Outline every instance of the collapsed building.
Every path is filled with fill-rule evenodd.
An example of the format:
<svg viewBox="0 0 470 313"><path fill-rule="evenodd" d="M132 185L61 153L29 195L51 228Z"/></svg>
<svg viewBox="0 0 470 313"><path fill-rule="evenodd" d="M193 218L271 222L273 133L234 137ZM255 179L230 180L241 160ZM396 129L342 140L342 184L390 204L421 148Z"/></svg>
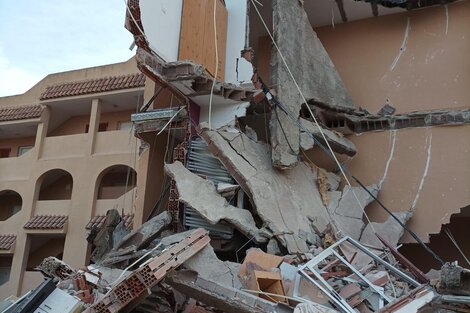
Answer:
<svg viewBox="0 0 470 313"><path fill-rule="evenodd" d="M136 204L125 212L134 214L133 231L127 229L124 211L109 210L99 226L89 228L88 247L92 251L83 265L49 258L38 266L45 276L58 284L52 289L47 281L19 301L11 300L7 312L22 312L21 307L34 302L43 303L59 288L81 300L72 309L106 313L130 310L137 312L195 311L224 312L420 312L444 309L452 311L468 311L468 272L462 267L468 267L467 223L470 179L469 154L468 59L469 1L388 1L300 1L296 0L248 1L229 0L159 1L139 0L127 2L126 27L135 37L137 68L147 77L137 112L132 114L133 132L139 142L137 164Z"/></svg>

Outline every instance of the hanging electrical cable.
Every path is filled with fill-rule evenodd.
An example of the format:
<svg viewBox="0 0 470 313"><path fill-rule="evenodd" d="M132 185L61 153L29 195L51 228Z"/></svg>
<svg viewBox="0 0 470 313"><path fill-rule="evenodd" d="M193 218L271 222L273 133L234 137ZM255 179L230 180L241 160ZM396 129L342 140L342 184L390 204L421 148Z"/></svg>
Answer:
<svg viewBox="0 0 470 313"><path fill-rule="evenodd" d="M208 120L209 128L212 129L212 109L213 95L217 77L218 75L219 60L218 51L217 29L216 20L216 8L217 0L214 0L213 13L213 26L214 34L215 56L215 71L211 88L210 96L209 101L209 105Z"/></svg>

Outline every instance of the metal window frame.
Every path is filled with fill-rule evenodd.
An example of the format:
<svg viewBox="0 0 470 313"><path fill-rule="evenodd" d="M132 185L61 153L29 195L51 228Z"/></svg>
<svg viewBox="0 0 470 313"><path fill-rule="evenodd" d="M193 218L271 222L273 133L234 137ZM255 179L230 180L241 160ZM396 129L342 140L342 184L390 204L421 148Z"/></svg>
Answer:
<svg viewBox="0 0 470 313"><path fill-rule="evenodd" d="M299 268L298 273L301 275L296 275L294 284L293 297L298 299L302 299L299 295L299 291L300 277L302 276L321 290L335 305L339 309L343 312L350 313L355 313L356 311L347 303L346 299L342 298L333 288L321 275L321 274L315 267L323 260L330 256L335 256L342 263L350 268L353 273L359 277L362 281L366 283L371 290L379 295L381 303L390 303L395 300L385 295L381 288L372 283L335 250L345 243L349 243L397 276L414 287L420 287L421 284L406 274L396 268L372 252L355 240L347 236L341 239L320 253L314 258ZM317 280L313 279L306 271L306 269L312 272Z"/></svg>

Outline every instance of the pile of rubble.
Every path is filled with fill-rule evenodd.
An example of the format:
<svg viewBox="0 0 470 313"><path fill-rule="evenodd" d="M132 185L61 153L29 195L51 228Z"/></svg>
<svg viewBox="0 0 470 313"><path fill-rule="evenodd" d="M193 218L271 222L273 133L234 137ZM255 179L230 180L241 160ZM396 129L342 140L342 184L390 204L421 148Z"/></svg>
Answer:
<svg viewBox="0 0 470 313"><path fill-rule="evenodd" d="M219 260L211 245L208 231L201 228L173 234L168 228L172 220L167 212L162 213L131 232L123 231L122 222L116 210L108 211L105 224L94 236L93 265L80 269L75 269L53 257L46 258L37 268L46 277L43 283L18 299L10 298L0 303L0 312L14 313L18 312L96 312L103 313L128 312L303 312L433 312L439 309L467 312L470 302L469 271L448 263L443 267L441 278L432 282L384 240L379 238L389 248L377 249L368 247L347 236L334 242L328 234L316 234L318 243L310 246L311 252L280 255L269 254L258 248L247 249L242 264Z"/></svg>
<svg viewBox="0 0 470 313"><path fill-rule="evenodd" d="M364 208L377 196L379 188L375 185L364 188L346 186L340 189L341 179L333 173L329 173L310 162L300 162L289 170L279 170L272 165L269 145L259 140L247 124L244 133L233 127L213 131L203 124L199 128L199 138L191 143L179 160L165 166L166 173L172 179L170 197L173 203L136 229L129 230L117 210L109 210L101 227L91 229L87 239L92 248L90 259L92 264L78 270L53 257L46 258L37 268L45 277L44 282L20 298L11 297L0 303L0 312L12 313L77 312L113 313L118 312L228 312L238 313L261 312L349 312L431 312L437 310L468 312L470 301L470 276L468 271L454 264L446 264L438 276L428 277L397 251L396 246L404 231L398 220L404 223L412 216L410 212L396 213L397 219L390 219L382 223L363 223ZM336 141L336 146L347 146L347 139L330 136L327 140ZM313 146L308 137L302 141L307 146Z"/></svg>

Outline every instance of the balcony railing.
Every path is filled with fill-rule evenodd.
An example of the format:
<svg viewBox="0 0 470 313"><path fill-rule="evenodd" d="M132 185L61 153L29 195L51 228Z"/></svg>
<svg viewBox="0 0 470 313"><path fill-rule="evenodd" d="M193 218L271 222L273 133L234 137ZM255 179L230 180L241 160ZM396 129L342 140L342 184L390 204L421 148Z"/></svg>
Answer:
<svg viewBox="0 0 470 313"><path fill-rule="evenodd" d="M96 200L95 208L94 213L96 215L105 215L108 210L115 208L120 212L123 207L125 211L124 213L132 213L132 206L135 201L136 188L133 188L120 197L116 199L100 199Z"/></svg>
<svg viewBox="0 0 470 313"><path fill-rule="evenodd" d="M39 200L36 202L36 206L34 211L34 215L68 215L70 211L71 204L71 200Z"/></svg>
<svg viewBox="0 0 470 313"><path fill-rule="evenodd" d="M46 159L64 158L71 157L81 157L87 154L87 149L88 135L86 134L75 134L71 135L52 137L47 137L44 139L42 153L41 158Z"/></svg>
<svg viewBox="0 0 470 313"><path fill-rule="evenodd" d="M135 143L136 138L134 137L133 133L128 130L114 130L116 131L97 132L96 139L94 149L94 154L114 154L131 153L136 146Z"/></svg>
<svg viewBox="0 0 470 313"><path fill-rule="evenodd" d="M0 182L3 181L17 180L28 179L32 163L35 153L34 154L36 148L33 148L22 156L18 157L4 158L0 158Z"/></svg>
<svg viewBox="0 0 470 313"><path fill-rule="evenodd" d="M38 286L44 279L44 277L40 272L36 271L25 271L24 273L22 286L21 287L21 294L24 294Z"/></svg>

